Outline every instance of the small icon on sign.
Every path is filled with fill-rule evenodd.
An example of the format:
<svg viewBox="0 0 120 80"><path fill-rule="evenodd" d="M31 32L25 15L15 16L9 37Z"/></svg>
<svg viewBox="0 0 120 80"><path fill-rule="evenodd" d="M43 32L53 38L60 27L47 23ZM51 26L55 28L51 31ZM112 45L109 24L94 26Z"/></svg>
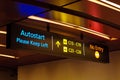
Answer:
<svg viewBox="0 0 120 80"><path fill-rule="evenodd" d="M96 59L100 58L100 53L97 51L95 51L95 58L98 58Z"/></svg>
<svg viewBox="0 0 120 80"><path fill-rule="evenodd" d="M56 43L57 48L58 47L59 48L61 44L60 43L58 40Z"/></svg>
<svg viewBox="0 0 120 80"><path fill-rule="evenodd" d="M66 46L63 46L63 52L68 52L68 50Z"/></svg>
<svg viewBox="0 0 120 80"><path fill-rule="evenodd" d="M63 39L63 44L66 45L67 45L67 39Z"/></svg>

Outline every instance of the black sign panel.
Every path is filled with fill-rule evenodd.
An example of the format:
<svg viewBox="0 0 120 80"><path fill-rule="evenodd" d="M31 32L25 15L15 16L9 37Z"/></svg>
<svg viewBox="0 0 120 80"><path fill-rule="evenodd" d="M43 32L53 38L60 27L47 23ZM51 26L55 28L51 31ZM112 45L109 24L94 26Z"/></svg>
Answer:
<svg viewBox="0 0 120 80"><path fill-rule="evenodd" d="M99 62L109 63L109 56L108 49L107 47L103 45L99 45L94 43L84 43L84 42L80 40L76 40L72 38L65 36L53 33L43 31L35 29L21 25L16 24L12 24L7 27L7 48L14 49L30 50L39 51L41 53L51 55L65 57L70 58L74 58L88 60Z"/></svg>
<svg viewBox="0 0 120 80"><path fill-rule="evenodd" d="M23 27L20 25L13 24L15 25L11 25L7 27L7 33L8 31L7 38L7 48L16 49L23 49L27 50L25 49L32 50L39 50L44 52L48 52L48 54L51 50L51 45L50 47L51 43L51 36L50 34L46 34L45 32L30 28L26 27Z"/></svg>

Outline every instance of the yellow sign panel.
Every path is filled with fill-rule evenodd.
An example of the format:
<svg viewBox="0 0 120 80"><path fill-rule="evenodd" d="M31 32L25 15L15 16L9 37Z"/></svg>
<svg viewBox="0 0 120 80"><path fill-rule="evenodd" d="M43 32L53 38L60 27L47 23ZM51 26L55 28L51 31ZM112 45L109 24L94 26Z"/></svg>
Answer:
<svg viewBox="0 0 120 80"><path fill-rule="evenodd" d="M63 38L63 46L64 44L63 48L63 52L66 53L78 54L78 55L82 54L82 49L81 51L82 44L80 42L76 42L71 40L65 39L67 38Z"/></svg>

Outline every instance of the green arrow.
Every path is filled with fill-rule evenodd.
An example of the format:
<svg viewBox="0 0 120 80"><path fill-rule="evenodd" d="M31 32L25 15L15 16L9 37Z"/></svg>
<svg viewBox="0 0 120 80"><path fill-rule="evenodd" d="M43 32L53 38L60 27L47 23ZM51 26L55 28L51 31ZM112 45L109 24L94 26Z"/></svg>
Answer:
<svg viewBox="0 0 120 80"><path fill-rule="evenodd" d="M56 44L58 48L59 48L61 44L60 43L59 41L56 41Z"/></svg>

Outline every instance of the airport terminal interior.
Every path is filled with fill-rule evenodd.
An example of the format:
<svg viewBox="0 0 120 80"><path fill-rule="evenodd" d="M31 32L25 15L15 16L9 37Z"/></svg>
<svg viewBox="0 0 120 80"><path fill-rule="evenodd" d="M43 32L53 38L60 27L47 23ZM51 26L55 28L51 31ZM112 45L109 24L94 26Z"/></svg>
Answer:
<svg viewBox="0 0 120 80"><path fill-rule="evenodd" d="M0 3L0 80L120 80L120 0L1 0Z"/></svg>

